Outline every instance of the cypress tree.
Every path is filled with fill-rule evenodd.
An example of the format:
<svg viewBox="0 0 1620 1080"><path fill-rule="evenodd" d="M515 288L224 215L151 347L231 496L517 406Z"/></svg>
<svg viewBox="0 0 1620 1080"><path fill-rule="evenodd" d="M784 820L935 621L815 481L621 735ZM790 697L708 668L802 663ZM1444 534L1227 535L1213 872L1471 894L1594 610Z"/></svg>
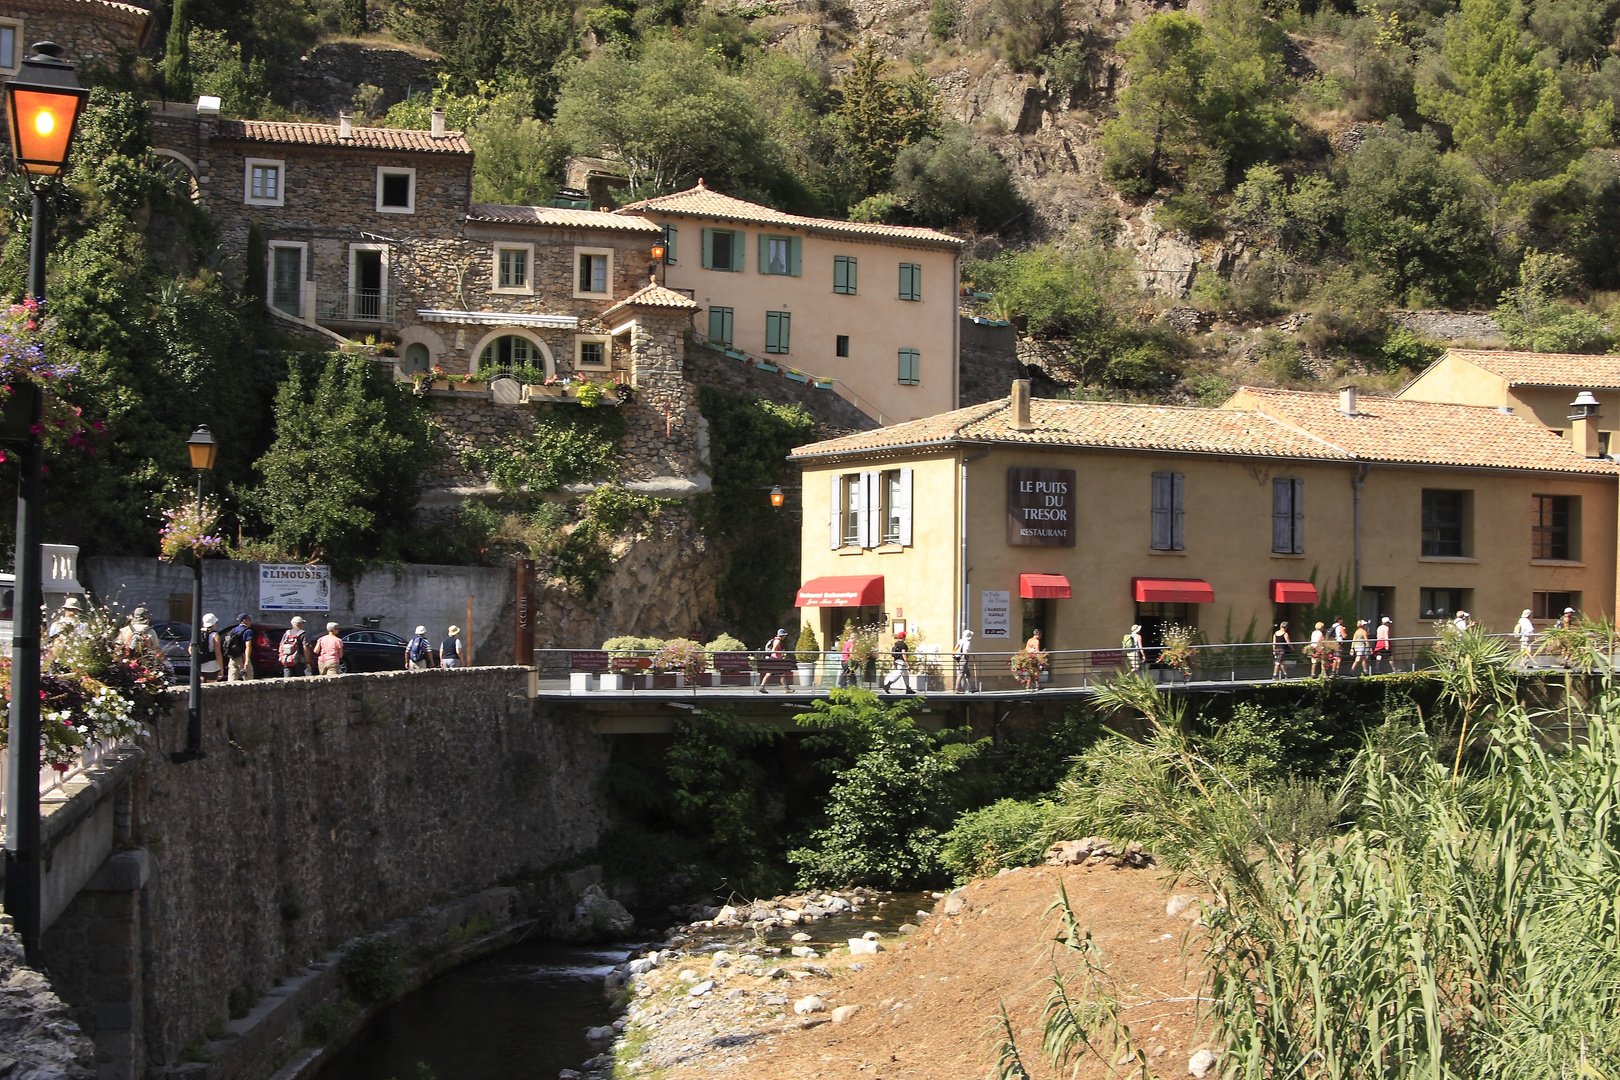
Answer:
<svg viewBox="0 0 1620 1080"><path fill-rule="evenodd" d="M341 22L343 32L347 34L357 36L365 32L367 28L367 11L366 0L342 0L342 9Z"/></svg>
<svg viewBox="0 0 1620 1080"><path fill-rule="evenodd" d="M189 58L189 29L188 0L174 0L163 65L163 79L167 96L172 100L190 101L192 88Z"/></svg>
<svg viewBox="0 0 1620 1080"><path fill-rule="evenodd" d="M243 288L244 300L249 311L258 312L265 299L267 290L266 267L268 255L267 248L260 225L256 220L249 223L246 247L246 264Z"/></svg>

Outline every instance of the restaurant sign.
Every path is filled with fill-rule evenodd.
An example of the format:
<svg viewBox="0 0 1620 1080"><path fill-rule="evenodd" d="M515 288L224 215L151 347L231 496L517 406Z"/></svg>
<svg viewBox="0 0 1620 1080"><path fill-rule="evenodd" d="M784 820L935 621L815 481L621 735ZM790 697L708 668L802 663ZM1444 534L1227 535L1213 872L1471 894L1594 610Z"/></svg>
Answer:
<svg viewBox="0 0 1620 1080"><path fill-rule="evenodd" d="M1009 545L1030 546L1075 546L1075 470L1013 467L1007 470L1007 541Z"/></svg>

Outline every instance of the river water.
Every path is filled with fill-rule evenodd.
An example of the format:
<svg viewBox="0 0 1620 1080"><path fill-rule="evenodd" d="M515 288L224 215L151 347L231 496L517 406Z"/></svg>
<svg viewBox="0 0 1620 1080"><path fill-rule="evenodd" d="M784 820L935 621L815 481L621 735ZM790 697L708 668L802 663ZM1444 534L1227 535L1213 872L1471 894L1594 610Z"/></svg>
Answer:
<svg viewBox="0 0 1620 1080"><path fill-rule="evenodd" d="M319 1074L320 1080L553 1080L563 1068L576 1068L601 1050L585 1040L586 1028L610 1024L613 1018L602 989L604 975L628 957L632 946L574 946L538 941L517 944L450 971L382 1012L355 1040L335 1054Z"/></svg>

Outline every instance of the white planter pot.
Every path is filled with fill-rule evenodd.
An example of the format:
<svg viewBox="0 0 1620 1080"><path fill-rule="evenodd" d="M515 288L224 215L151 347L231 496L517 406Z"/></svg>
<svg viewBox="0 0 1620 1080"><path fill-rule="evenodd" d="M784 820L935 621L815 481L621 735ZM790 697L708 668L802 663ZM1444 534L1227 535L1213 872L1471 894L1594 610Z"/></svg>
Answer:
<svg viewBox="0 0 1620 1080"><path fill-rule="evenodd" d="M712 687L717 687L722 685L723 673L716 671L704 672L704 685Z"/></svg>
<svg viewBox="0 0 1620 1080"><path fill-rule="evenodd" d="M815 663L798 663L796 667L796 675L798 686L815 686Z"/></svg>
<svg viewBox="0 0 1620 1080"><path fill-rule="evenodd" d="M599 676L599 689L605 691L619 691L628 689L627 680L631 677L621 673L604 673Z"/></svg>
<svg viewBox="0 0 1620 1080"><path fill-rule="evenodd" d="M675 672L675 685L677 689L684 689L687 685L687 678L684 672Z"/></svg>
<svg viewBox="0 0 1620 1080"><path fill-rule="evenodd" d="M576 693L589 692L593 690L593 675L588 672L572 672L570 676L570 693Z"/></svg>

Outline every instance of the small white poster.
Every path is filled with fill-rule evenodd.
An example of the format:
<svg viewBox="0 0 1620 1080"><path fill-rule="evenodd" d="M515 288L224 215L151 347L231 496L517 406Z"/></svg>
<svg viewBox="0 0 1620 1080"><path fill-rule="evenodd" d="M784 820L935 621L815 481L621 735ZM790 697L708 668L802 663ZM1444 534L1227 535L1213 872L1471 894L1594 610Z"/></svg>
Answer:
<svg viewBox="0 0 1620 1080"><path fill-rule="evenodd" d="M1010 619L1011 593L1006 591L981 590L981 637L989 639L1010 639Z"/></svg>
<svg viewBox="0 0 1620 1080"><path fill-rule="evenodd" d="M326 612L330 610L330 568L323 565L277 564L259 564L259 610L264 611L305 611Z"/></svg>

